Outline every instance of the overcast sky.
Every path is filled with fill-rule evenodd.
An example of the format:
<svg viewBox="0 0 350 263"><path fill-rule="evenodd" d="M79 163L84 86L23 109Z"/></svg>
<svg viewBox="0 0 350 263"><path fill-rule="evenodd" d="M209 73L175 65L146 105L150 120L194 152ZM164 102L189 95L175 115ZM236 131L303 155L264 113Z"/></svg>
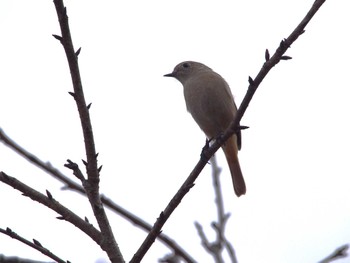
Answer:
<svg viewBox="0 0 350 263"><path fill-rule="evenodd" d="M99 160L103 167L101 178L101 192L146 221L152 224L196 164L205 141L204 135L186 111L181 83L165 77L179 61L190 60L202 62L221 74L228 82L239 106L248 86L248 76L256 76L264 61L265 48L272 54L282 39L288 36L312 6L313 0L179 1L76 1L66 1L73 40L76 48L82 47L79 60L86 100L92 103L91 114ZM234 194L229 172L222 153L218 151L219 165L223 167L222 179L225 208L231 215L226 231L227 238L233 243L239 262L300 263L318 262L338 247L350 242L350 176L349 73L350 21L348 0L328 0L307 27L305 32L286 53L294 59L280 62L270 73L259 88L240 124L251 127L243 132L243 144L239 156L247 187L247 195L237 198ZM50 35L60 33L53 1L1 0L0 5L0 91L0 127L13 139L40 158L51 163L67 175L74 177L63 165L68 158L81 164L80 160L85 159L82 135L75 102L68 94L72 89L68 67L62 45ZM8 227L28 239L35 238L57 255L72 262L95 262L99 259L108 259L96 244L69 223L55 219L57 214L30 200L6 185L0 183L0 228ZM216 216L209 164L162 230L200 262L213 262L201 246L193 222L200 221L209 236L215 238L210 226ZM0 143L0 169L42 192L48 189L57 200L96 225L88 201L73 192L61 191L62 184L31 165ZM114 233L126 261L130 259L144 239L146 234L115 214L109 214ZM0 254L47 260L44 256L5 236L0 234ZM145 257L144 262L154 262L170 251L157 241Z"/></svg>

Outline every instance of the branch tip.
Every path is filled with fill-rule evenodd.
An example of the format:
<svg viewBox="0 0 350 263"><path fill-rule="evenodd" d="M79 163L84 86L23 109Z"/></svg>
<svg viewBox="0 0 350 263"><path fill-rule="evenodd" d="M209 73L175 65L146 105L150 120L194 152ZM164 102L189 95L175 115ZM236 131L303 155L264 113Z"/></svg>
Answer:
<svg viewBox="0 0 350 263"><path fill-rule="evenodd" d="M79 47L79 48L75 53L76 57L78 57L81 51L81 47Z"/></svg>
<svg viewBox="0 0 350 263"><path fill-rule="evenodd" d="M49 200L53 200L53 197L51 193L47 190L46 189L47 198L48 196Z"/></svg>
<svg viewBox="0 0 350 263"><path fill-rule="evenodd" d="M238 126L238 129L241 130L249 129L249 126Z"/></svg>
<svg viewBox="0 0 350 263"><path fill-rule="evenodd" d="M270 55L268 49L266 49L265 54L265 60L266 62L270 60Z"/></svg>
<svg viewBox="0 0 350 263"><path fill-rule="evenodd" d="M33 239L33 243L38 246L41 247L43 247L39 241L35 239Z"/></svg>
<svg viewBox="0 0 350 263"><path fill-rule="evenodd" d="M63 41L63 38L61 36L54 34L52 34L53 37L61 42Z"/></svg>
<svg viewBox="0 0 350 263"><path fill-rule="evenodd" d="M4 177L7 181L11 179L10 178L6 173L2 171L3 172L1 172Z"/></svg>

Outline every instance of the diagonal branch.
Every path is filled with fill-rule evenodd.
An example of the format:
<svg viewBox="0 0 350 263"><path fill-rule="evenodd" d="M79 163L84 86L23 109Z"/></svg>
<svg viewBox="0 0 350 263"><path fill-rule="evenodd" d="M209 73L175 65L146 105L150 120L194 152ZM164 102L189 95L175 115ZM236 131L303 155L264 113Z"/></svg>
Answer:
<svg viewBox="0 0 350 263"><path fill-rule="evenodd" d="M26 239L14 232L9 228L6 228L6 230L0 228L0 232L27 245L47 256L52 259L59 263L67 263L67 261L63 260L54 254L49 250L40 244L41 243L34 239L33 238L33 242L30 241ZM0 262L2 262L1 259Z"/></svg>
<svg viewBox="0 0 350 263"><path fill-rule="evenodd" d="M84 188L80 185L63 174L56 168L52 166L49 162L45 162L43 161L33 154L24 149L13 140L0 128L0 140L8 147L27 160L52 176L65 184L64 189L68 189L73 190L81 194L86 196ZM109 198L101 194L101 200L104 205L113 211L126 219L130 221L135 225L148 232L151 231L152 226L148 223L143 220L114 202ZM191 263L196 261L182 248L173 240L168 236L162 233L157 238L175 252L173 253L183 258L186 262Z"/></svg>
<svg viewBox="0 0 350 263"><path fill-rule="evenodd" d="M55 211L56 212L61 215L58 219L63 219L73 224L74 225L94 240L96 243L100 245L103 239L103 237L100 232L89 223L82 219L70 210L62 205L52 197L52 195L47 190L47 196L44 195L23 183L15 178L8 175L3 172L0 172L0 181L16 189L23 193L23 195L28 197L35 201L36 201Z"/></svg>
<svg viewBox="0 0 350 263"><path fill-rule="evenodd" d="M74 92L70 92L76 102L81 122L83 133L87 160L86 163L86 168L88 177L87 182L84 187L93 211L103 236L103 242L101 243L101 247L108 255L112 263L125 262L115 239L104 208L100 198L99 189L99 169L97 163L97 156L90 117L89 112L90 105L87 106L84 95L80 74L78 62L78 56L80 52L79 48L77 52L75 52L70 32L66 7L64 5L62 0L54 0L56 10L61 30L62 36L53 36L61 42L65 51L69 66L73 85Z"/></svg>
<svg viewBox="0 0 350 263"><path fill-rule="evenodd" d="M213 155L220 148L222 144L236 132L240 129L239 124L245 112L257 89L262 81L273 67L281 60L286 60L291 58L283 55L291 45L300 35L304 33L304 29L318 10L326 0L316 0L304 18L287 39L282 40L274 55L270 58L267 51L265 58L266 62L263 64L262 68L254 80L249 77L249 86L246 94L241 104L233 121L230 126L225 132L222 137L222 140L217 140L202 154L201 158L192 171L186 180L164 210L157 219L152 229L130 262L134 263L136 262L140 262L153 243L155 239L160 233L163 226L167 220L186 194L194 184L195 180Z"/></svg>
<svg viewBox="0 0 350 263"><path fill-rule="evenodd" d="M320 263L329 263L338 259L345 258L348 256L347 250L349 249L349 245L347 244L346 244L339 247L333 252L328 256L319 262Z"/></svg>

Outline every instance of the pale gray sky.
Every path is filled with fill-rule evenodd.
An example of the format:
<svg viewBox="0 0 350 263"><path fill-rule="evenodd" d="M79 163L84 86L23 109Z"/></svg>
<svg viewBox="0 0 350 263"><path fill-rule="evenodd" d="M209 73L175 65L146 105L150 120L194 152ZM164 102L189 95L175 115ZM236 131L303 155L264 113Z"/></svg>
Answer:
<svg viewBox="0 0 350 263"><path fill-rule="evenodd" d="M273 53L282 39L288 36L313 4L313 0L181 1L65 1L75 48L83 47L79 59L86 98L92 105L91 112L99 160L102 165L101 192L152 224L197 162L205 137L185 109L181 83L162 77L171 71L175 65L184 60L201 61L226 78L239 106L248 86L248 75L254 77L262 66L266 47ZM240 198L235 197L223 154L219 152L219 164L223 167L222 182L226 210L232 214L225 233L235 248L239 262L300 263L317 262L342 245L350 242L350 168L349 154L350 144L348 67L350 39L348 32L350 3L346 0L328 0L302 35L286 54L294 59L279 63L262 83L241 123L251 128L243 132L243 146L239 156L247 185L247 195ZM61 44L50 35L60 33L53 1L2 0L0 4L0 29L2 34L0 47L0 127L22 146L71 175L63 165L68 158L78 162L84 157L81 129L75 104L67 92L72 90L67 62ZM95 244L68 223L55 220L56 214L24 197L6 185L0 184L1 228L9 227L29 239L35 238L58 255L73 262L91 262L106 257ZM216 218L210 170L208 165L192 189L166 224L163 230L200 262L212 262L201 246L193 222L200 221L213 238L209 224ZM76 194L59 190L62 185L24 161L0 144L0 169L42 192L48 189L58 201L94 222L88 202ZM110 220L125 260L129 261L146 234L118 216L111 213ZM45 260L44 256L0 234L0 253ZM157 242L145 257L144 262L155 262L169 250Z"/></svg>

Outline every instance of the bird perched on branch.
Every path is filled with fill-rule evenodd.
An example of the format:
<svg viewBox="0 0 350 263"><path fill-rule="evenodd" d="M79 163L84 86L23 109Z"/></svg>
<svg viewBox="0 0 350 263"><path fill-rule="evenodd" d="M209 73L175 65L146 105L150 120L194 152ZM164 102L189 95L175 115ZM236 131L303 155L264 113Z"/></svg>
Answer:
<svg viewBox="0 0 350 263"><path fill-rule="evenodd" d="M202 63L191 61L186 61L179 64L174 68L173 72L165 75L167 77L173 77L182 83L184 90L184 95L187 109L209 140L218 138L229 126L234 119L237 109L230 89L226 81L217 73ZM230 137L222 146L225 155L229 166L235 192L238 197L246 193L246 188L244 179L241 170L237 154L241 147L241 132L238 132Z"/></svg>

